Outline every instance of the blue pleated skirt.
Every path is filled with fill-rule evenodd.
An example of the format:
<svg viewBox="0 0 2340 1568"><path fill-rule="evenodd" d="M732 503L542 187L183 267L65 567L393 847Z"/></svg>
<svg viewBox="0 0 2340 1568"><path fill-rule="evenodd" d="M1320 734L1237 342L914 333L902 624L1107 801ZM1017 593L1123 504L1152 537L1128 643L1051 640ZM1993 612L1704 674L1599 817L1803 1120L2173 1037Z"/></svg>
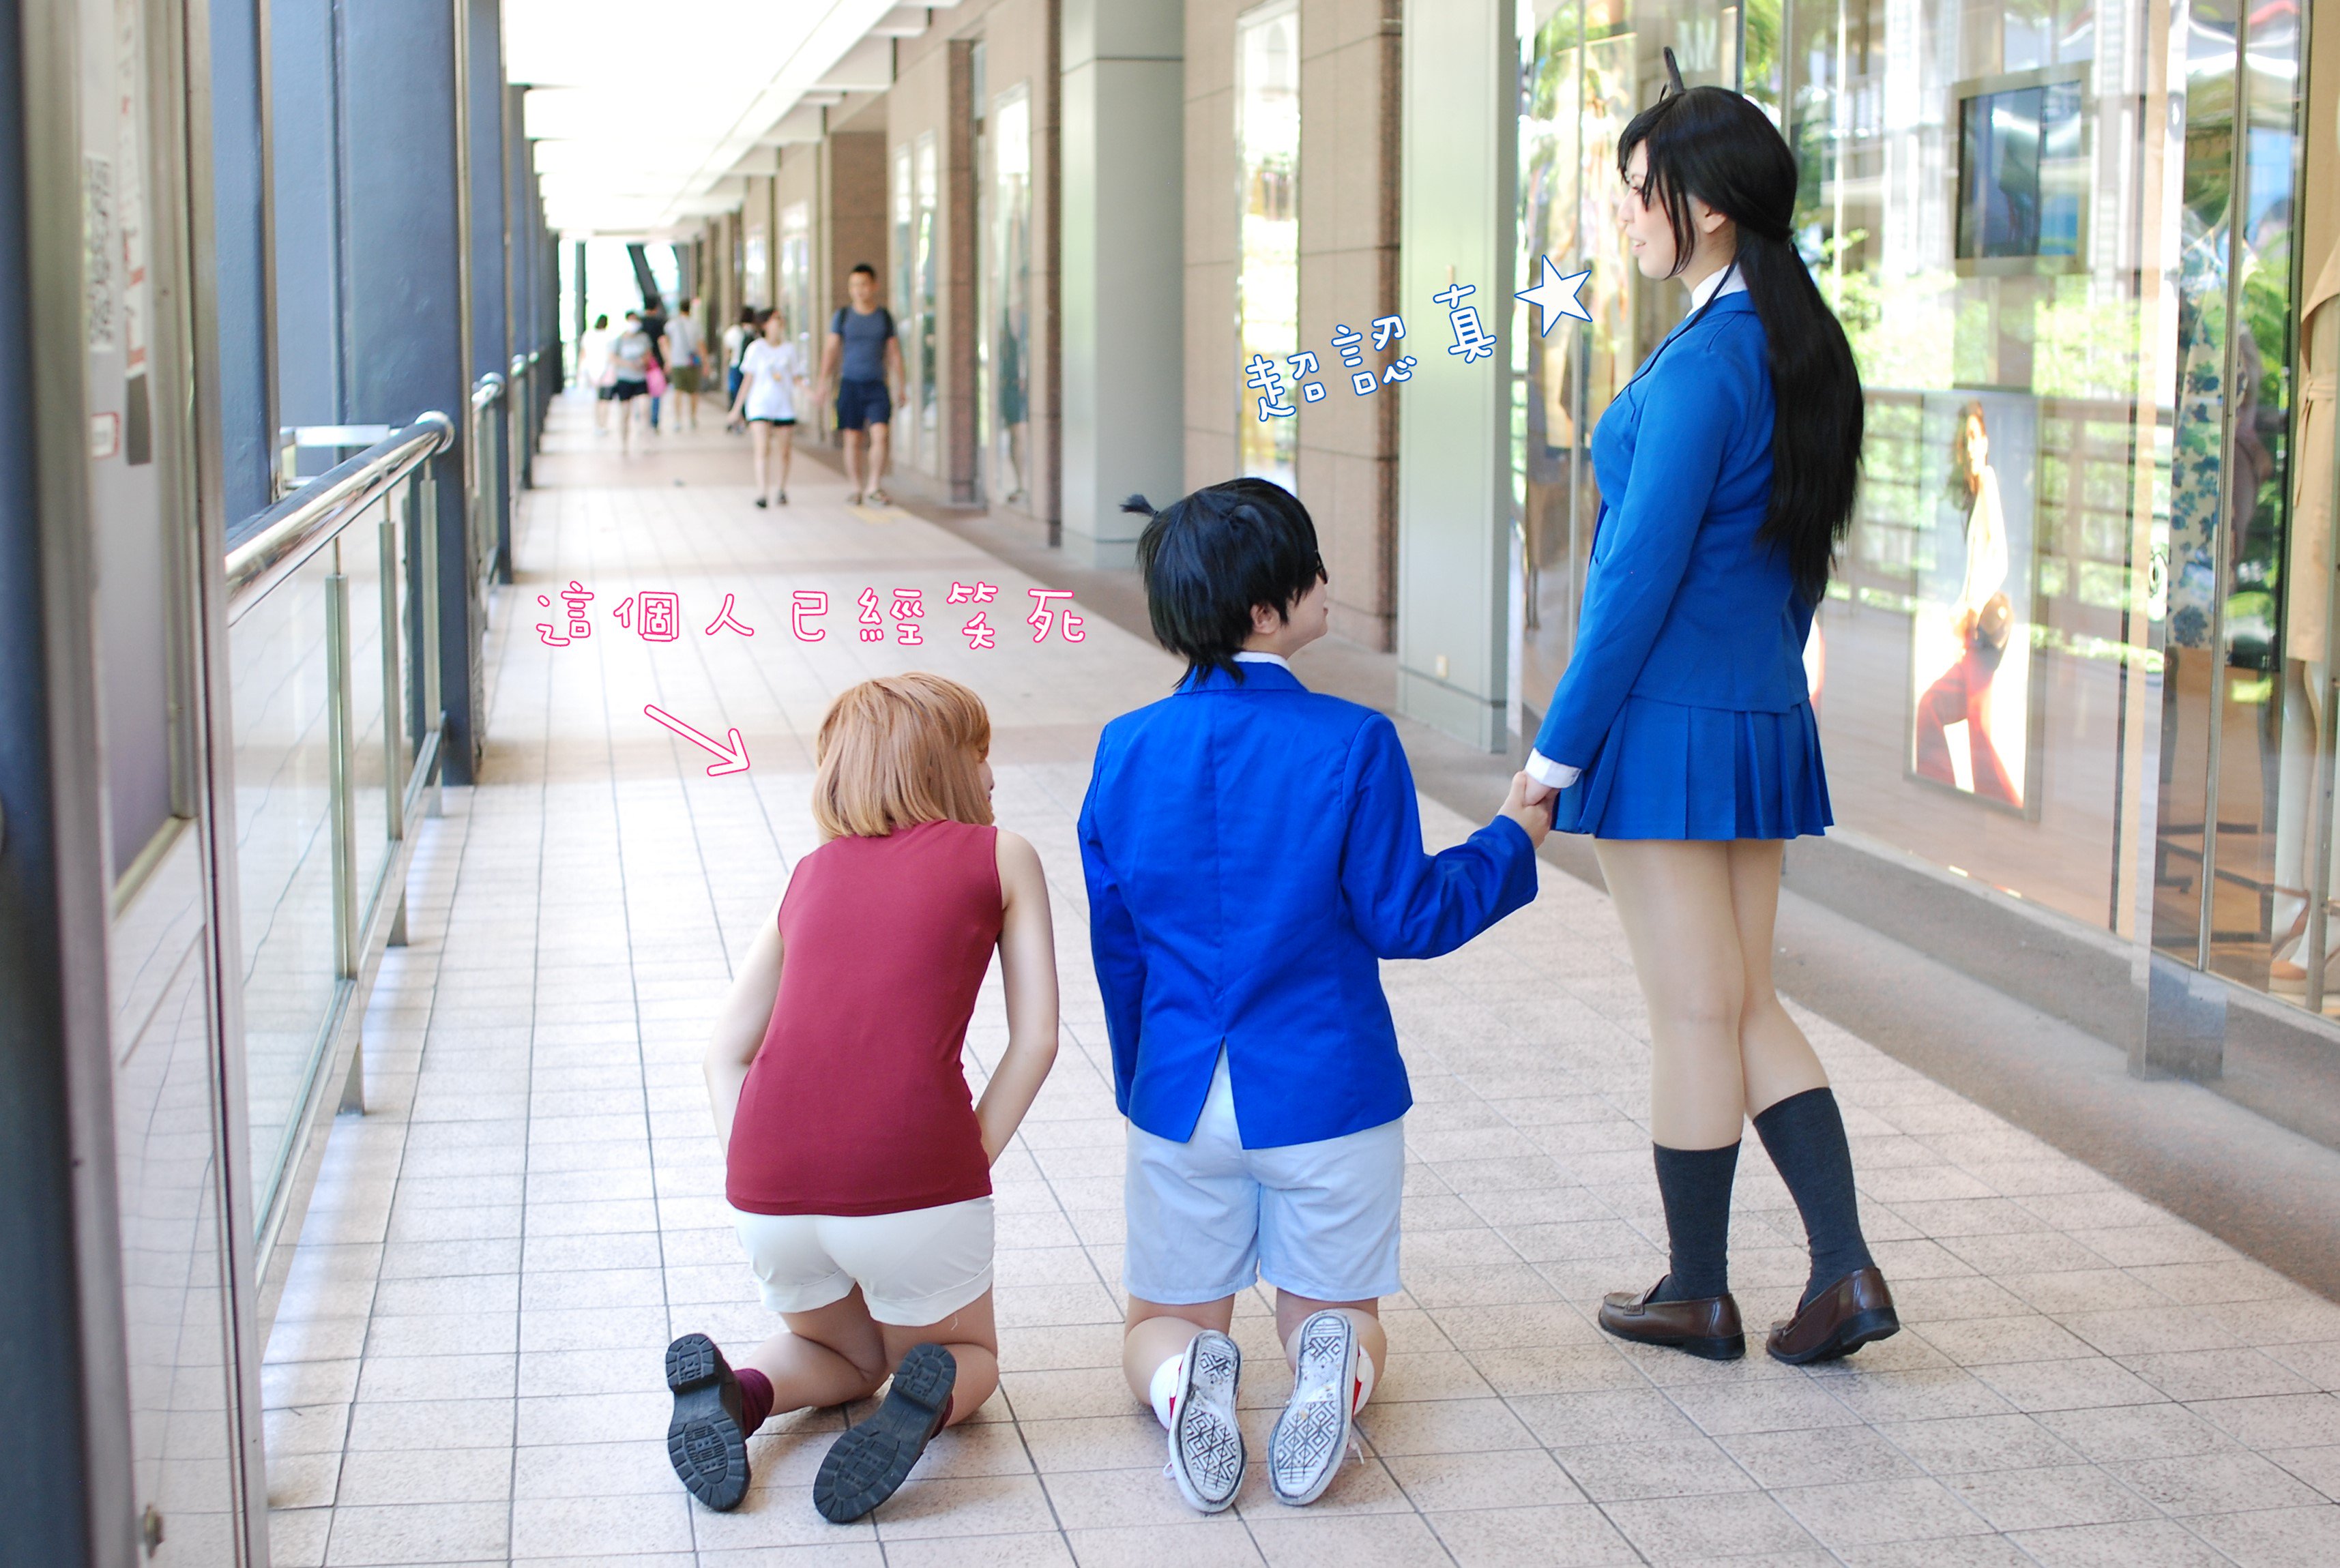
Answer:
<svg viewBox="0 0 2340 1568"><path fill-rule="evenodd" d="M1619 840L1783 839L1822 833L1832 822L1816 719L1808 702L1783 712L1750 712L1688 706L1630 695L1595 756L1577 781L1556 798L1554 826L1562 831Z"/></svg>

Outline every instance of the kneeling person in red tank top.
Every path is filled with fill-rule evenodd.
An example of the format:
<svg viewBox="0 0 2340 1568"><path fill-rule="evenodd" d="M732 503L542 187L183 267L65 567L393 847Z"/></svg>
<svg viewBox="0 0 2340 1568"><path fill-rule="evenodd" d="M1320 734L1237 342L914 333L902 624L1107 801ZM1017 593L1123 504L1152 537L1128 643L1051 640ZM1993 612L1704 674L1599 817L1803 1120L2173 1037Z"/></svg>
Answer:
<svg viewBox="0 0 2340 1568"><path fill-rule="evenodd" d="M817 1475L814 1501L824 1516L840 1524L867 1514L899 1486L933 1435L977 1409L998 1385L990 1168L1015 1133L1055 1060L1059 1014L1052 923L1043 869L1029 842L991 824L988 716L973 691L939 676L916 673L863 682L837 699L819 727L813 807L826 842L797 863L782 901L741 963L705 1061L715 1120L727 1152L727 1195L764 1301L788 1326L731 1367L706 1335L686 1335L669 1347L667 1371L675 1399L669 1455L688 1490L710 1508L736 1507L749 1486L745 1440L772 1413L853 1403L893 1381L878 1412L838 1438ZM994 949L1001 956L1010 1041L977 1102L960 1065L967 1029Z"/></svg>

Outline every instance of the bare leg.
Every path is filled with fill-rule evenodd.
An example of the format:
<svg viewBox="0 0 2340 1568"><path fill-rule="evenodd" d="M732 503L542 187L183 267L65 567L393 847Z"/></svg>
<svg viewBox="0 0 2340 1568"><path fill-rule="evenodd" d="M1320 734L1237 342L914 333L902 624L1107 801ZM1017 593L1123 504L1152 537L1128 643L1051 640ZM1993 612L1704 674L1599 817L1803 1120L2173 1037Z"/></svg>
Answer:
<svg viewBox="0 0 2340 1568"><path fill-rule="evenodd" d="M1740 1044L1748 983L1734 898L1730 844L1722 842L1598 840L1595 851L1629 944L1648 1008L1652 1045L1651 1137L1659 1146L1687 1150L1719 1149L1739 1142L1747 1109Z"/></svg>
<svg viewBox="0 0 2340 1568"><path fill-rule="evenodd" d="M1731 898L1745 974L1740 1038L1745 1110L1752 1118L1789 1097L1828 1086L1829 1080L1810 1044L1779 1001L1772 974L1773 937L1784 844L1781 841L1742 840L1729 845Z"/></svg>
<svg viewBox="0 0 2340 1568"><path fill-rule="evenodd" d="M1296 1367L1299 1327L1318 1311L1335 1310L1350 1320L1354 1329L1359 1351L1372 1362L1376 1378L1387 1366L1387 1334L1378 1316L1378 1299L1335 1302L1313 1299L1279 1290L1276 1310L1278 1334L1286 1349L1288 1360Z"/></svg>
<svg viewBox="0 0 2340 1568"><path fill-rule="evenodd" d="M630 455L632 444L636 405L645 399L638 398L620 399L619 405L620 428L621 439L621 451Z"/></svg>
<svg viewBox="0 0 2340 1568"><path fill-rule="evenodd" d="M848 429L841 432L846 468L855 501L858 501L865 493L863 472L863 449L866 438L864 432Z"/></svg>
<svg viewBox="0 0 2340 1568"><path fill-rule="evenodd" d="M869 464L869 491L879 498L884 496L884 482L887 471L890 434L889 426L883 422L873 422L868 428L871 455Z"/></svg>
<svg viewBox="0 0 2340 1568"><path fill-rule="evenodd" d="M773 429L778 445L778 493L784 498L787 492L792 464L793 439L793 426L767 427Z"/></svg>
<svg viewBox="0 0 2340 1568"><path fill-rule="evenodd" d="M754 483L758 500L768 499L768 457L769 436L773 427L761 421L751 421L749 425Z"/></svg>
<svg viewBox="0 0 2340 1568"><path fill-rule="evenodd" d="M977 1300L950 1317L930 1325L916 1326L881 1325L886 1367L890 1374L912 1347L924 1344L938 1344L949 1351L957 1367L947 1424L955 1425L971 1416L997 1388L999 1377L997 1342L993 1293L987 1290Z"/></svg>
<svg viewBox="0 0 2340 1568"><path fill-rule="evenodd" d="M773 1386L774 1413L848 1404L870 1395L883 1381L889 1367L881 1327L872 1319L858 1287L840 1301L811 1312L783 1314L788 1328L761 1344L741 1363L762 1372Z"/></svg>
<svg viewBox="0 0 2340 1568"><path fill-rule="evenodd" d="M1124 1364L1125 1380L1141 1405L1151 1405L1153 1376L1165 1363L1184 1353L1195 1336L1207 1328L1225 1333L1232 1323L1233 1297L1196 1305L1159 1304L1131 1297L1125 1321Z"/></svg>

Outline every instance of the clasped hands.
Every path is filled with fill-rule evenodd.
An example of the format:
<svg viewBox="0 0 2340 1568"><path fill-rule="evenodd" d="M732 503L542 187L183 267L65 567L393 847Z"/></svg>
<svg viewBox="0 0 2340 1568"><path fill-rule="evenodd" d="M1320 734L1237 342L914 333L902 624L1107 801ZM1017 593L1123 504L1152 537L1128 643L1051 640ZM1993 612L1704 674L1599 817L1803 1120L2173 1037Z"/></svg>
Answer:
<svg viewBox="0 0 2340 1568"><path fill-rule="evenodd" d="M1506 799L1498 814L1513 820L1530 838L1532 844L1540 844L1552 827L1554 806L1558 791L1522 771L1514 775Z"/></svg>

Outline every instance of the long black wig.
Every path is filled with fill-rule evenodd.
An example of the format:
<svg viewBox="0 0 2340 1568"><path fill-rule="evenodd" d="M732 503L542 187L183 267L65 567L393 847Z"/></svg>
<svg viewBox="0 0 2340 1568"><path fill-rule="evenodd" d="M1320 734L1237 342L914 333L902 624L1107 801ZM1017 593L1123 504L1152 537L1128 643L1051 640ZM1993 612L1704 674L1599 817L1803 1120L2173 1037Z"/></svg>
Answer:
<svg viewBox="0 0 2340 1568"><path fill-rule="evenodd" d="M1837 547L1850 527L1858 486L1864 419L1864 398L1850 346L1790 236L1799 174L1793 155L1771 122L1750 100L1719 86L1671 91L1629 123L1618 144L1618 169L1623 176L1637 146L1647 149L1647 200L1664 208L1675 244L1677 275L1689 264L1697 237L1690 202L1693 196L1734 222L1738 241L1734 261L1764 328L1775 400L1772 493L1760 537L1785 554L1799 596L1816 608L1825 591Z"/></svg>

